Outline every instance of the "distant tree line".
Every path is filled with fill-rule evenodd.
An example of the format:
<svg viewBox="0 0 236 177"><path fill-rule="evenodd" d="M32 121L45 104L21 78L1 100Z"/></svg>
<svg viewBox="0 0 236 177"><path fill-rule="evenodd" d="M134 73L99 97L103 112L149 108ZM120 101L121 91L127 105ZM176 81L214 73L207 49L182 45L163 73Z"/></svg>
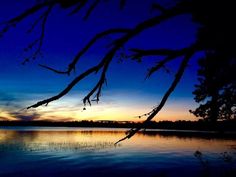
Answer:
<svg viewBox="0 0 236 177"><path fill-rule="evenodd" d="M23 126L56 127L87 127L94 128L98 127L103 128L132 128L137 126L142 125L142 122L119 121L76 121L62 122L40 121L0 121L0 126L7 126L5 127L12 126ZM147 125L146 123L145 129L163 129L168 130L166 129L175 130L205 130L205 131L209 130L221 132L228 131L232 131L236 132L236 120L224 121L220 121L215 124L201 120L197 121L160 121L158 122L154 121L150 121Z"/></svg>

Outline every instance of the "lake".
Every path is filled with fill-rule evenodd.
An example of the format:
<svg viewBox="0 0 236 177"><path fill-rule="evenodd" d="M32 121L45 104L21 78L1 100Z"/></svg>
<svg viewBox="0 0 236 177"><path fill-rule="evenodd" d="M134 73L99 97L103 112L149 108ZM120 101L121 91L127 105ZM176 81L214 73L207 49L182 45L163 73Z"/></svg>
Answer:
<svg viewBox="0 0 236 177"><path fill-rule="evenodd" d="M20 127L12 127L8 128L0 127L0 176L3 177L48 177L72 177L76 176L97 177L126 177L155 177L190 176L194 177L209 176L231 176L235 175L236 163L236 139L231 137L226 138L214 136L214 134L208 134L195 132L191 133L166 133L162 131L148 131L144 133L139 133L130 139L126 140L114 147L114 143L125 135L125 129L93 128L80 128Z"/></svg>

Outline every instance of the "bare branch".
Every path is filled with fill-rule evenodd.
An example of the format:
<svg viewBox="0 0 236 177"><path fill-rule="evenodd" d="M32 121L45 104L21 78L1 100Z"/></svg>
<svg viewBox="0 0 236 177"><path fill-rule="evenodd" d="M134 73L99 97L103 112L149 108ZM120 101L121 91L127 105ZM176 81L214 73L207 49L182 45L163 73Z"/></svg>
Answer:
<svg viewBox="0 0 236 177"><path fill-rule="evenodd" d="M66 71L60 71L45 65L39 64L39 66L46 69L54 72L58 74L68 74L68 72Z"/></svg>
<svg viewBox="0 0 236 177"><path fill-rule="evenodd" d="M181 63L180 67L179 67L178 71L175 76L175 78L172 83L171 85L164 95L159 105L151 111L151 113L143 123L141 124L136 128L130 130L125 137L116 142L115 145L122 141L123 141L130 138L136 133L143 128L145 128L145 125L153 119L159 112L165 104L168 98L174 90L178 84L183 75L184 72L191 57L194 53L194 51L190 51L192 52L188 52Z"/></svg>
<svg viewBox="0 0 236 177"><path fill-rule="evenodd" d="M90 15L92 12L100 2L100 0L95 0L95 2L90 6L83 19L86 20L87 20Z"/></svg>
<svg viewBox="0 0 236 177"><path fill-rule="evenodd" d="M27 109L34 108L38 107L42 105L47 105L47 104L60 98L67 94L75 85L87 76L90 75L90 74L96 72L101 66L99 65L101 64L97 65L87 70L74 79L65 89L55 96L52 97L38 102L37 103L32 105L28 107L27 108Z"/></svg>
<svg viewBox="0 0 236 177"><path fill-rule="evenodd" d="M155 19L150 19L148 20L143 22L136 26L136 28L135 28L127 33L127 34L122 37L114 42L114 46L107 54L104 58L104 61L107 61L107 68L105 68L105 73L104 71L100 79L100 80L97 84L91 91L83 100L84 104L86 104L86 100L91 106L90 98L93 93L98 89L97 97L97 101L99 100L99 96L100 96L102 86L104 82L106 70L107 70L108 66L115 54L117 50L121 48L125 43L138 34L144 30L145 30L161 22L161 21L159 18L154 24L153 21ZM164 18L163 16L162 18ZM167 18L169 18L168 16Z"/></svg>
<svg viewBox="0 0 236 177"><path fill-rule="evenodd" d="M116 29L111 29L104 31L100 33L99 33L92 38L82 50L80 50L74 58L72 62L68 65L68 70L64 71L57 70L47 66L41 64L40 66L52 71L59 74L66 74L70 75L71 71L75 69L75 66L79 60L82 56L83 55L89 50L92 45L96 43L99 39L103 38L108 35L119 33L126 33L130 31L129 29L123 28L114 28Z"/></svg>
<svg viewBox="0 0 236 177"><path fill-rule="evenodd" d="M165 56L165 58L160 61L154 66L150 68L146 77L146 79L148 78L155 72L162 68L168 71L165 65L170 62L179 57L182 56L186 55L189 51L193 50L196 52L200 50L196 47L197 45L198 44L194 44L190 46L185 48L176 50L166 49L155 49L151 50L135 49L130 49L134 54L130 55L131 59L135 60L139 60L141 58L151 56Z"/></svg>
<svg viewBox="0 0 236 177"><path fill-rule="evenodd" d="M75 7L75 10L74 8L70 14L71 15L75 14L76 13L82 9L86 4L88 1L86 0L81 0L79 4Z"/></svg>
<svg viewBox="0 0 236 177"><path fill-rule="evenodd" d="M36 52L36 53L40 51L43 43L43 41L45 34L45 28L46 22L50 12L51 12L51 11L53 7L54 6L49 6L48 10L46 11L42 22L41 33L40 39L39 46Z"/></svg>
<svg viewBox="0 0 236 177"><path fill-rule="evenodd" d="M162 15L154 17L143 22L139 24L133 29L128 32L123 36L115 41L112 48L110 49L103 59L98 65L91 68L86 71L77 77L61 92L57 95L47 99L39 102L33 105L28 107L27 109L31 108L35 108L42 105L47 104L51 102L60 98L66 94L79 82L84 78L92 73L96 72L102 68L104 66L105 70L104 74L107 70L109 65L117 51L118 50L126 44L129 40L137 35L143 31L148 29L159 24L164 20L168 19L174 16L184 13L181 9L176 9L174 8ZM92 90L92 94L96 91L93 91L98 89L98 94L96 95L100 95L101 89L104 82L102 82L102 84L97 84L94 89ZM90 43L84 48L86 52L87 50L91 44ZM95 42L98 38L94 38ZM80 51L79 53L79 58L80 56ZM94 43L92 40L92 44ZM78 59L76 59L77 63ZM71 66L72 67L75 65Z"/></svg>
<svg viewBox="0 0 236 177"><path fill-rule="evenodd" d="M26 10L22 13L15 17L7 21L2 23L4 26L5 24L5 26L1 32L0 30L0 37L5 33L12 27L15 27L17 23L21 22L23 20L31 15L32 15L45 7L49 5L54 5L56 2L56 0L52 0L50 1L46 1L42 3L36 5Z"/></svg>
<svg viewBox="0 0 236 177"><path fill-rule="evenodd" d="M100 64L103 66L103 70L100 78L98 82L95 86L83 100L84 105L86 105L86 102L88 102L90 106L91 104L90 97L97 91L96 95L96 99L92 101L94 101L98 102L101 94L103 84L106 83L107 85L106 78L106 73L111 62L114 56L117 51L123 44L119 43L118 43L107 53ZM123 41L124 43L126 42L124 41Z"/></svg>
<svg viewBox="0 0 236 177"><path fill-rule="evenodd" d="M104 70L99 83L95 87L90 93L92 94L90 95L89 93L88 99L85 99L85 104L87 100L91 105L90 101L88 101L89 97L98 89L98 91L97 95L100 95L101 91L101 88L105 80L105 74L112 59L117 49L117 46L110 50L99 64L95 66L90 68L75 78L65 89L55 96L52 97L38 102L35 104L28 107L27 108L27 109L34 108L38 107L42 105L47 105L47 104L60 98L67 94L73 87L83 79L89 75L93 73L97 73L103 66L104 68ZM98 97L99 99L99 96Z"/></svg>
<svg viewBox="0 0 236 177"><path fill-rule="evenodd" d="M44 18L45 14L43 13L44 14L40 15L40 17L34 21L30 28L27 30L27 33L31 33L40 21Z"/></svg>
<svg viewBox="0 0 236 177"><path fill-rule="evenodd" d="M162 6L161 5L157 3L153 3L152 6L152 10L156 9L164 13L167 9Z"/></svg>
<svg viewBox="0 0 236 177"><path fill-rule="evenodd" d="M182 55L188 51L189 47L188 48L178 49L179 50L165 49L158 49L148 50L138 49L134 48L129 50L134 53L134 54L130 56L130 57L134 59L137 58L151 56L165 56L174 55L178 56Z"/></svg>
<svg viewBox="0 0 236 177"><path fill-rule="evenodd" d="M26 48L25 51L31 50L34 46L38 44L37 48L36 49L30 57L25 58L23 62L21 63L24 64L27 62L29 62L30 59L34 59L33 60L37 58L37 56L41 54L41 49L43 45L43 41L45 36L45 28L48 17L53 7L53 5L50 5L46 11L41 15L39 19L43 20L42 21L41 28L41 33L38 39L37 39ZM33 29L32 27L30 30Z"/></svg>
<svg viewBox="0 0 236 177"><path fill-rule="evenodd" d="M169 56L168 56L162 60L160 61L154 66L149 69L147 75L146 74L146 79L150 77L151 77L152 74L157 71L161 69L162 68L166 70L167 72L168 70L165 65L169 62L177 58L178 56L175 56L171 55ZM180 56L182 55L178 55Z"/></svg>
<svg viewBox="0 0 236 177"><path fill-rule="evenodd" d="M138 25L132 30L122 29L122 32L129 32L127 35L115 41L116 44L114 45L120 46L117 48L119 48L130 39L138 34L144 30L145 30L156 25L169 18L180 14L185 12L181 9L172 9L168 11L165 12L167 13L155 17L150 19L143 22ZM69 66L68 73L75 67L75 65L83 53L84 54L96 41L96 40L109 34L106 33L114 33L114 31L113 30L109 31L109 30L99 34L93 38L85 48L80 52L78 54L73 61Z"/></svg>
<svg viewBox="0 0 236 177"><path fill-rule="evenodd" d="M104 64L103 70L101 76L99 80L93 89L85 96L83 100L84 106L86 106L86 103L89 103L90 107L91 105L90 97L97 91L96 96L95 94L96 99L91 100L94 101L96 101L98 103L99 101L99 97L100 99L103 84L106 83L106 72L108 68L109 63L105 65Z"/></svg>
<svg viewBox="0 0 236 177"><path fill-rule="evenodd" d="M84 0L57 0L61 7L64 9L70 8L74 6ZM85 0L87 1L89 0Z"/></svg>
<svg viewBox="0 0 236 177"><path fill-rule="evenodd" d="M97 73L103 66L104 68L104 70L101 78L104 77L104 79L99 79L101 80L105 80L105 74L112 59L116 52L119 48L121 46L117 45L116 45L107 53L103 59L99 64L95 66L90 68L78 76L62 91L57 95L47 99L40 101L35 104L31 106L27 107L27 109L34 108L38 107L42 105L47 105L47 104L60 98L67 94L74 86L87 76L93 73ZM100 95L101 91L101 88L104 82L100 81L103 83L98 83L101 85L95 87L93 90L92 95L98 88L98 94L96 95ZM99 99L99 96L98 97Z"/></svg>

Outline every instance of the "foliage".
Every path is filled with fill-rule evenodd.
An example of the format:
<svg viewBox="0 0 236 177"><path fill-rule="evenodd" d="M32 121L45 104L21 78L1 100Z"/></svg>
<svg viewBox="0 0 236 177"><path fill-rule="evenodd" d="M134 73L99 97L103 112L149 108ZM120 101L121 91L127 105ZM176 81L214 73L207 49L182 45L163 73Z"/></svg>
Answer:
<svg viewBox="0 0 236 177"><path fill-rule="evenodd" d="M236 82L235 78L236 72L235 70L236 66L236 60L233 58L228 58L222 55L209 53L206 57L199 60L199 64L200 68L198 72L198 78L199 84L195 85L196 90L192 93L195 95L195 101L198 103L203 103L194 111L189 111L198 117L201 117L207 120L211 121L215 121L219 119L235 119L236 113Z"/></svg>

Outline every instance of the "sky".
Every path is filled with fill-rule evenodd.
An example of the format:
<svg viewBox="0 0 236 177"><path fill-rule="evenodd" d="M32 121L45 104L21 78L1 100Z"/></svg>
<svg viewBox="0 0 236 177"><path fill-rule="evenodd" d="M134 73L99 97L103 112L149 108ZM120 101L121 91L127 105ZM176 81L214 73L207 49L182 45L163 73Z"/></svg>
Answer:
<svg viewBox="0 0 236 177"><path fill-rule="evenodd" d="M38 36L40 31L40 25L36 27L32 34L27 34L26 32L35 19L41 15L37 13L18 24L14 29L9 30L0 40L0 65L1 69L0 76L0 120L39 120L62 121L99 120L140 121L137 116L148 112L159 103L166 89L167 89L174 77L174 73L179 65L179 58L168 65L170 69L171 73L169 74L162 71L156 73L149 79L145 80L145 76L149 68L160 60L160 58L154 57L144 58L142 64L131 60L119 61L118 57L115 57L112 62L107 74L107 85L103 88L101 100L98 104L94 104L83 109L82 99L91 89L99 78L99 75L93 75L87 78L73 88L71 92L59 100L50 103L47 107L43 106L35 109L26 110L25 108L41 100L55 95L68 85L75 77L87 69L100 61L107 50L107 46L111 43L114 37L110 36L100 41L96 44L82 57L80 62L76 66L76 72L69 76L56 74L39 67L38 64L43 64L60 69L65 69L76 54L95 34L109 28L116 27L123 27L132 28L139 22L158 14L159 12L151 12L149 5L154 0L144 1L148 3L141 3L141 1L130 0L124 10L120 11L115 1L100 5L85 22L82 18L85 11L69 16L70 10L65 10L57 6L51 11L46 24L45 36L42 49L43 57L39 57L35 60L23 65L21 63L30 53L24 52L24 48ZM195 41L197 25L192 23L190 16L178 16L142 33L131 41L124 47L125 49L134 48L152 49L163 48L179 49L189 45ZM193 57L181 81L161 112L156 116L154 120L198 120L188 112L198 106L194 101L192 92L197 81L197 60L202 54L196 54ZM12 0L1 2L0 11L0 22L4 21L22 12L33 5L34 1L22 0L23 1ZM168 1L161 2L166 6L172 3Z"/></svg>

